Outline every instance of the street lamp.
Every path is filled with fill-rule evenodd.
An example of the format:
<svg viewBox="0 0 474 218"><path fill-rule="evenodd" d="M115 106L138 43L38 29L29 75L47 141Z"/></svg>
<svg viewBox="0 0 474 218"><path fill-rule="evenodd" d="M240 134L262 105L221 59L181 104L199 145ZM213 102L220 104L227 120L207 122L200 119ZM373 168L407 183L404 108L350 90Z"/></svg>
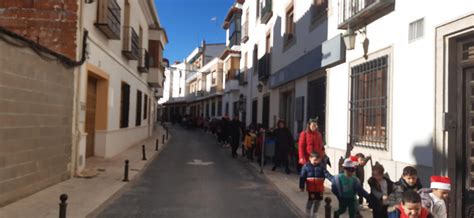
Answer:
<svg viewBox="0 0 474 218"><path fill-rule="evenodd" d="M346 31L342 36L344 40L345 45L347 50L350 50L354 49L355 45L355 41L357 33L356 33L349 27Z"/></svg>

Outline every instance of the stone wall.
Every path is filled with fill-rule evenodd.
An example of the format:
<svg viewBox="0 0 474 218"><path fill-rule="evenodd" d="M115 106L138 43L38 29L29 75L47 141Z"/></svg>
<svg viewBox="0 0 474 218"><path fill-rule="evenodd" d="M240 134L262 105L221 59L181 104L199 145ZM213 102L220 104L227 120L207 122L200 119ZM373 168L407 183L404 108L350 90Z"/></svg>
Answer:
<svg viewBox="0 0 474 218"><path fill-rule="evenodd" d="M21 48L13 46L0 39L0 206L14 201L69 178L69 165L71 161L74 82L74 68L66 68L58 61L44 59L29 48Z"/></svg>

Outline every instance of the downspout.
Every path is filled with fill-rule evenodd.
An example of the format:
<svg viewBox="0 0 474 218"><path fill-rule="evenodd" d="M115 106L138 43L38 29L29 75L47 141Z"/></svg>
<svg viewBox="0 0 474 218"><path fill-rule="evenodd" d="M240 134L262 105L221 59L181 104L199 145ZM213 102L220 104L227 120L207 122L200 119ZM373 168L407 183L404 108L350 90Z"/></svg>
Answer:
<svg viewBox="0 0 474 218"><path fill-rule="evenodd" d="M81 79L82 65L75 69L75 80L74 103L73 112L74 116L73 141L71 157L72 168L70 173L71 177L77 176L78 161L79 147L81 138L80 121L79 119L81 111L80 106L80 94L81 88L80 90ZM84 5L83 1L79 1L78 14L78 38L76 42L78 45L76 54L77 56L82 55L85 61L85 46L86 46L84 37L86 37L83 31L83 9ZM81 42L81 41L85 43L80 44L77 42ZM82 54L79 52L82 51ZM82 48L79 47L82 46Z"/></svg>

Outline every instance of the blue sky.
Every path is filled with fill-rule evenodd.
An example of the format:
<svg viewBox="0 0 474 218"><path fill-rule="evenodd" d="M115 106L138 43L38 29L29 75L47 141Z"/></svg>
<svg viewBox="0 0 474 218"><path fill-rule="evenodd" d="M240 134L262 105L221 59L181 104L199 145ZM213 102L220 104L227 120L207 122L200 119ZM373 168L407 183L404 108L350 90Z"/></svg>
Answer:
<svg viewBox="0 0 474 218"><path fill-rule="evenodd" d="M164 56L172 63L177 60L181 61L195 48L200 45L200 41L204 40L208 43L225 43L225 32L222 27L223 21L228 10L235 0L155 0L155 3L161 23L166 30L169 40L169 44L165 47ZM213 21L214 16L217 20Z"/></svg>

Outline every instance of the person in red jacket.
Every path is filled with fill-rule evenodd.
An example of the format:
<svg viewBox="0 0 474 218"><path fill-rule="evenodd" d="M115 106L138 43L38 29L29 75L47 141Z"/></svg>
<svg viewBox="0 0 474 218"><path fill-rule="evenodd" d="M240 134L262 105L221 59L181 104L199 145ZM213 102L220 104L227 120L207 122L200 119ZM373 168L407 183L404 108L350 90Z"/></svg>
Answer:
<svg viewBox="0 0 474 218"><path fill-rule="evenodd" d="M306 130L302 131L299 137L298 144L299 160L298 162L302 165L306 164L309 160L309 157L312 152L318 152L323 158L325 155L325 151L321 134L318 130L318 126L317 122L318 118L313 119L309 119Z"/></svg>

